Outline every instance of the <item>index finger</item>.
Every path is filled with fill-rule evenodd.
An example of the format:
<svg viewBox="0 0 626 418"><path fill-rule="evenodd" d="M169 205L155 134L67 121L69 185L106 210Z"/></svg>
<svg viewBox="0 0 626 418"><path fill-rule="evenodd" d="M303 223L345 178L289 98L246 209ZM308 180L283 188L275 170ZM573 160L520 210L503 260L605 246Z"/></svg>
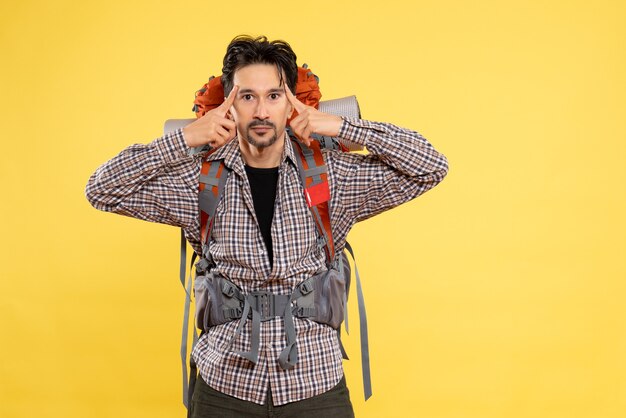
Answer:
<svg viewBox="0 0 626 418"><path fill-rule="evenodd" d="M239 85L235 85L231 90L230 94L228 96L222 104L223 105L227 111L233 105L236 95L239 89Z"/></svg>
<svg viewBox="0 0 626 418"><path fill-rule="evenodd" d="M289 88L289 87L285 86L285 90L286 94L288 100L298 113L299 113L307 107L295 97Z"/></svg>

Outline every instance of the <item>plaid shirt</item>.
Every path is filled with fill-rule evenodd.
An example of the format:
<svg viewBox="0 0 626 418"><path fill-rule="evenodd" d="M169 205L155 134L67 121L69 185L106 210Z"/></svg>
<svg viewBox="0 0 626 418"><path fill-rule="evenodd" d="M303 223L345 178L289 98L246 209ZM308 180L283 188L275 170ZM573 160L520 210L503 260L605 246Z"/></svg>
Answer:
<svg viewBox="0 0 626 418"><path fill-rule="evenodd" d="M269 262L265 245L257 223L252 197L238 143L235 139L209 155L208 159L222 159L232 171L225 186L224 197L218 206L210 244L211 253L219 273L239 286L245 293L258 290L289 295L297 284L325 268L325 253L318 247L316 227L304 198L291 141L286 140L279 171L275 209L271 230L274 255L273 266ZM337 253L343 249L347 235L353 224L413 199L438 184L448 172L447 159L418 133L389 124L345 118L338 136L368 147L369 155L324 150L331 192L331 221ZM276 406L322 394L337 384L343 375L342 358L335 329L308 319L294 318L299 352L298 364L291 370L282 370L278 363L279 352L286 346L282 318L261 322L260 358L256 366L234 353L250 349L250 321L230 347L226 347L239 321L213 327L200 338L192 353L203 379L212 387L230 396L264 405L269 385ZM201 156L190 156L181 128L145 145L132 145L96 170L87 183L86 195L95 208L147 220L182 227L194 251L201 253L198 207L198 176L202 160Z"/></svg>

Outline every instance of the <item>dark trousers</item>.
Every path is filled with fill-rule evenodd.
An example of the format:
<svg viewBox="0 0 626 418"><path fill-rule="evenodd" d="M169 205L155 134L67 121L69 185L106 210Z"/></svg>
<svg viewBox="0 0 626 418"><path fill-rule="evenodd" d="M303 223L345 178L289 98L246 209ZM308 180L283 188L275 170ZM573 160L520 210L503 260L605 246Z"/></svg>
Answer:
<svg viewBox="0 0 626 418"><path fill-rule="evenodd" d="M261 405L251 402L238 399L224 394L210 387L198 376L195 386L190 407L190 417L195 418L210 418L268 417L287 418L293 417L302 418L353 418L354 414L344 376L334 388L322 394L303 400L274 407L269 390L266 405Z"/></svg>

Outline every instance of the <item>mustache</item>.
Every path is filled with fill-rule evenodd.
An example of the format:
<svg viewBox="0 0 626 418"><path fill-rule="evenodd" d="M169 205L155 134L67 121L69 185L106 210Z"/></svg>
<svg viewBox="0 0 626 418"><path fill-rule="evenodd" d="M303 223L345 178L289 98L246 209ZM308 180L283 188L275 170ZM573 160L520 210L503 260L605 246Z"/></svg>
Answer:
<svg viewBox="0 0 626 418"><path fill-rule="evenodd" d="M248 128L252 128L254 127L261 126L270 127L275 129L276 128L274 124L270 121L257 120L253 121L248 125Z"/></svg>

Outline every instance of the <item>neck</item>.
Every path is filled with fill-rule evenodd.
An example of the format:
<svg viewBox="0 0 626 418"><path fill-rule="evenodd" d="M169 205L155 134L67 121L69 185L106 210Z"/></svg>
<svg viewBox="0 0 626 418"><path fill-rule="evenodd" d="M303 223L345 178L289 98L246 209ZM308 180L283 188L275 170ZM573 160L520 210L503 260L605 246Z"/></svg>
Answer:
<svg viewBox="0 0 626 418"><path fill-rule="evenodd" d="M244 139L238 136L239 147L245 164L252 167L259 168L268 168L279 167L284 148L285 135L283 134L277 139L275 143L268 147L259 148L252 145Z"/></svg>

